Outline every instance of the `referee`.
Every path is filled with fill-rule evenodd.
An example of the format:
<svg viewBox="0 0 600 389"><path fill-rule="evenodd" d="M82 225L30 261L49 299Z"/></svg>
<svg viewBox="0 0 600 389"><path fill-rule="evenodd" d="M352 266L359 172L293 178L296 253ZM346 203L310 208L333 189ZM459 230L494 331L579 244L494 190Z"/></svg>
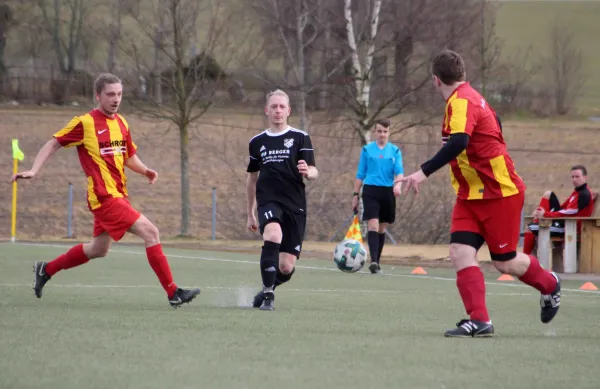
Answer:
<svg viewBox="0 0 600 389"><path fill-rule="evenodd" d="M388 141L390 133L389 129L391 122L386 118L378 121L374 129L375 141L368 144L362 148L355 181L352 205L353 210L357 210L360 190L364 183L362 196L364 209L362 220L368 220L368 243L371 260L369 269L373 274L381 272L380 263L380 258L385 241L385 233L387 225L395 222L396 201L395 196L401 195L401 182L394 183L394 179L403 176L402 154L398 147Z"/></svg>

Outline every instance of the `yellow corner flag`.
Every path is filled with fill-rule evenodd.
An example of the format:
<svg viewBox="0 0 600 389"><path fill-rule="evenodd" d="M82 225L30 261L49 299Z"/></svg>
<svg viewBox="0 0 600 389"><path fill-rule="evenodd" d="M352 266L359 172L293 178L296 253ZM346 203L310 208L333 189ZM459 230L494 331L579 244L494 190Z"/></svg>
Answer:
<svg viewBox="0 0 600 389"><path fill-rule="evenodd" d="M12 209L11 226L11 240L14 242L16 238L16 222L17 200L17 183L16 179L13 183ZM20 149L18 143L18 139L12 139L13 170L13 174L18 174L18 161L23 161L24 157L24 153Z"/></svg>
<svg viewBox="0 0 600 389"><path fill-rule="evenodd" d="M361 243L363 243L362 236L359 219L357 215L355 215L352 223L346 234L345 239L354 239L360 242Z"/></svg>
<svg viewBox="0 0 600 389"><path fill-rule="evenodd" d="M23 161L24 157L24 153L20 150L18 143L18 139L12 139L12 151L13 159L20 160L18 161Z"/></svg>

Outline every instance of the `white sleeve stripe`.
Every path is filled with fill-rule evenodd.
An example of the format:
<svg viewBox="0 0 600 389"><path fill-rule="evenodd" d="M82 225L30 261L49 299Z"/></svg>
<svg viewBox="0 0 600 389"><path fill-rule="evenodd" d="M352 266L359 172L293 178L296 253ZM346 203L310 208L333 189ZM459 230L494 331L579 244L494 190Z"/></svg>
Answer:
<svg viewBox="0 0 600 389"><path fill-rule="evenodd" d="M254 160L258 160L258 159L251 156L249 157Z"/></svg>
<svg viewBox="0 0 600 389"><path fill-rule="evenodd" d="M306 136L310 136L309 135L308 133L298 129L290 127L290 129L291 131L300 133Z"/></svg>
<svg viewBox="0 0 600 389"><path fill-rule="evenodd" d="M299 149L299 151L304 151L302 150L307 151L311 151L314 149L310 148L301 148L303 149Z"/></svg>
<svg viewBox="0 0 600 389"><path fill-rule="evenodd" d="M578 209L562 209L564 210L559 210L559 213L564 214L568 214L566 215L572 214L576 214L578 211Z"/></svg>

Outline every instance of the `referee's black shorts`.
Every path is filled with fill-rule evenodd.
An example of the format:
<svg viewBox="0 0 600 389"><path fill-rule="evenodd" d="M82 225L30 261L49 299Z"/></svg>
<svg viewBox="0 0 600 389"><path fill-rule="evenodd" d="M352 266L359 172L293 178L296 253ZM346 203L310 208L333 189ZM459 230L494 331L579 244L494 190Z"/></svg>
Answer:
<svg viewBox="0 0 600 389"><path fill-rule="evenodd" d="M396 211L396 199L393 193L393 187L389 187L369 185L364 185L363 190L362 197L364 209L363 216L363 220L378 219L380 223L394 223Z"/></svg>

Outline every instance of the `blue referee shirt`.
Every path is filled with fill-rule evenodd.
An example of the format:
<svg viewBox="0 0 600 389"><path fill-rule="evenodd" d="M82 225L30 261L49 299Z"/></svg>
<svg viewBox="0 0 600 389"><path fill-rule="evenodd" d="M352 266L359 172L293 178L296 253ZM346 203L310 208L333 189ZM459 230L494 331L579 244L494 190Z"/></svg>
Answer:
<svg viewBox="0 0 600 389"><path fill-rule="evenodd" d="M370 185L388 187L392 187L396 175L400 174L404 174L401 151L398 147L388 142L382 149L378 147L377 142L374 141L363 147L360 158L357 171L356 178L362 180L364 185Z"/></svg>

